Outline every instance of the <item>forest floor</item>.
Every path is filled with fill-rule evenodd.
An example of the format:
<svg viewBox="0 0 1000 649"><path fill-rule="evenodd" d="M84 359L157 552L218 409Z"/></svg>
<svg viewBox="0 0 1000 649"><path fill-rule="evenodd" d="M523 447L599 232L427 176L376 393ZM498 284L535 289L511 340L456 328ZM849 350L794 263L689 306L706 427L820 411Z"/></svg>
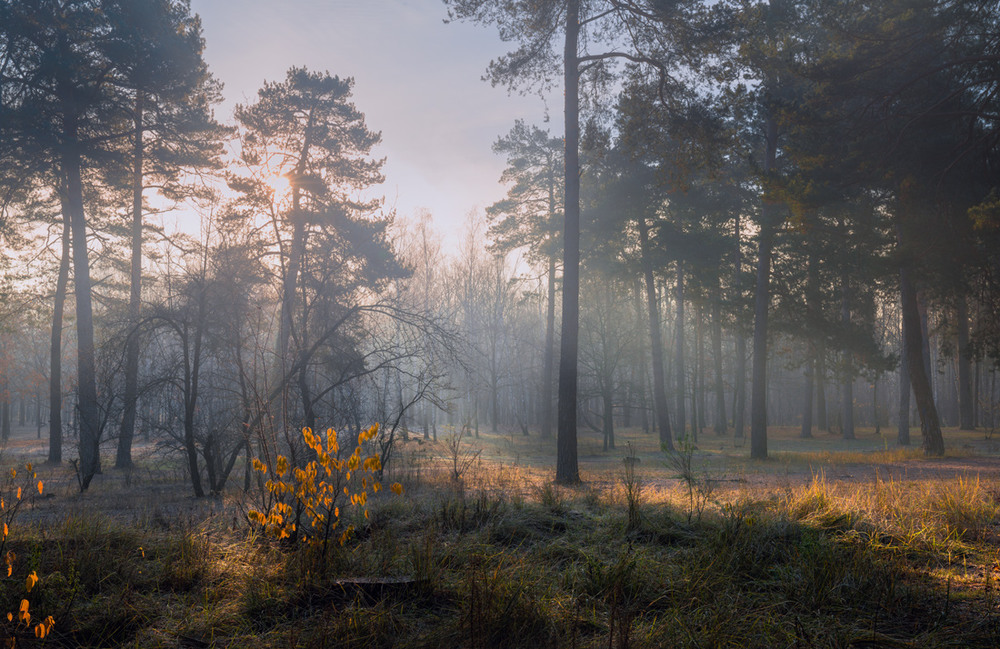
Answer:
<svg viewBox="0 0 1000 649"><path fill-rule="evenodd" d="M23 471L4 482L0 515L10 528L0 552L13 551L11 577L0 580L0 605L13 613L0 635L16 637L19 646L111 647L762 647L1000 647L1000 441L980 431L945 430L946 457L924 458L915 429L912 447L899 447L892 431L859 430L855 441L822 432L803 440L793 428L769 428L769 460L751 461L746 443L708 431L673 455L663 453L655 436L631 429L618 432L615 449L604 451L599 434L580 432L580 487L553 486L555 441L513 432L466 434L458 440L443 426L436 442L417 436L402 444L385 480L402 482L406 494L373 496L367 520L351 508L355 539L322 554L268 539L247 524L246 511L260 499L235 488L221 496L195 499L177 451L139 443L132 472L107 469L81 494L72 464L45 466L46 441L34 429L17 428L0 456L3 471L30 463L45 487L39 495ZM51 613L56 623L47 639L35 639L34 625ZM24 578L32 569L41 577L36 591L26 594ZM33 617L28 624L17 612L20 599L28 597ZM17 486L26 490L17 510Z"/></svg>

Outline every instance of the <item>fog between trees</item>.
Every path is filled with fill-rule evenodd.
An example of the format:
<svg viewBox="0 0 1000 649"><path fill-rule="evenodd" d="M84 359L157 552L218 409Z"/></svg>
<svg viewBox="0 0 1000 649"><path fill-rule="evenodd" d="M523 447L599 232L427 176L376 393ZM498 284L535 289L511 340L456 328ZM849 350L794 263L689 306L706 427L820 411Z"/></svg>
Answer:
<svg viewBox="0 0 1000 649"><path fill-rule="evenodd" d="M866 427L940 455L948 443L942 427L994 429L1000 400L995 368L1000 355L1000 223L997 167L1000 16L992 2L727 1L718 3L603 0L510 3L493 0L445 0L449 18L496 26L513 52L488 64L487 79L517 91L564 88L566 133L518 121L495 141L507 197L468 218L458 249L445 250L431 214L395 215L381 199L382 161L371 156L381 136L352 98L352 79L293 66L224 121L213 113L224 92L203 61L200 23L183 0L8 0L0 3L0 197L4 274L0 307L0 422L5 440L18 425L49 435L51 463L74 458L82 490L103 467L130 468L137 446L169 448L181 456L197 496L249 481L248 458L303 453L299 430L332 428L351 439L376 421L383 426L374 444L388 468L395 447L415 436L510 434L550 437L556 480L577 482L576 436L597 433L610 453L622 428L657 436L665 451L707 435L734 436L755 457L767 456L767 426L797 426L803 436L832 433L852 438ZM159 212L182 208L202 215L199 234L166 238L157 226Z"/></svg>

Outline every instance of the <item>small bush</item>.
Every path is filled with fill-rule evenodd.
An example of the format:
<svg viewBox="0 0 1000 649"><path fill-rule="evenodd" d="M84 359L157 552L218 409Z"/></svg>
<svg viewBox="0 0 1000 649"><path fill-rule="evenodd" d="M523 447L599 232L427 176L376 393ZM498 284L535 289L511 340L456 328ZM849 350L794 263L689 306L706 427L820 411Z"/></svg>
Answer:
<svg viewBox="0 0 1000 649"><path fill-rule="evenodd" d="M367 506L369 494L379 492L383 486L375 477L382 469L378 454L362 458L364 444L378 435L378 424L359 434L357 446L350 455L343 459L335 431L328 429L325 443L307 427L302 430L305 443L317 456L304 467L292 467L286 457L279 455L272 470L257 458L253 462L253 468L263 476L272 475L264 484L265 507L248 511L248 518L267 534L278 539L300 539L319 549L317 557L320 572L325 574L330 543L335 537L342 546L351 536L355 528L351 524L341 527L342 509L348 503L362 510L365 518L369 516ZM402 484L392 483L391 491L402 495Z"/></svg>

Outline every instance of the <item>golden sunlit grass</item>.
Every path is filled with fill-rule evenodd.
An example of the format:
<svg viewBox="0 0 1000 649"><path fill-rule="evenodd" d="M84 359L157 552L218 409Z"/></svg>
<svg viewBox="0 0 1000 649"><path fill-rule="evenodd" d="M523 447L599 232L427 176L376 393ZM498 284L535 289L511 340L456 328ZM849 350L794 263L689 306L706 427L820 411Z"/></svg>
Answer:
<svg viewBox="0 0 1000 649"><path fill-rule="evenodd" d="M402 499L384 490L367 494L367 519L358 507L340 513L344 525L355 525L354 539L332 545L322 571L313 546L267 536L249 527L243 513L250 503L237 491L211 503L180 497L170 506L162 481L151 478L146 488L110 480L99 485L103 492L81 496L56 488L52 499L36 498L11 537L17 553L39 577L31 607L55 613L52 641L58 646L215 647L787 647L998 646L1000 622L995 591L1000 530L1000 488L994 476L959 471L935 478L919 471L943 466L911 449L888 448L871 434L854 450L832 436L802 442L776 435L774 450L789 455L758 464L732 450L733 441L710 436L672 456L660 452L654 436L626 432L615 451L602 453L595 435L581 439L582 486L552 485L551 440L482 433L460 452L478 453L456 480L442 427L438 443L413 441L398 448L397 462L381 479L406 484ZM82 513L106 502L141 509L142 514L109 511L105 516ZM62 500L79 512L54 522Z"/></svg>
<svg viewBox="0 0 1000 649"><path fill-rule="evenodd" d="M919 460L925 457L922 449L911 447L897 447L889 449L864 451L839 450L809 451L780 451L773 454L773 459L784 462L813 465L814 466L852 464L881 464Z"/></svg>

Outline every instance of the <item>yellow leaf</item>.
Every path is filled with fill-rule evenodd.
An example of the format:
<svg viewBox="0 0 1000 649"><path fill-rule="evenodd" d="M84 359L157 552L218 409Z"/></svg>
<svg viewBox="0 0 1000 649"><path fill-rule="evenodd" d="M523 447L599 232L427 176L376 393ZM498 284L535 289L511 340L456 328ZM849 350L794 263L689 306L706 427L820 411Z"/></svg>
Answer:
<svg viewBox="0 0 1000 649"><path fill-rule="evenodd" d="M19 610L19 613L18 617L20 622L27 624L30 622L29 603L27 599L22 599Z"/></svg>
<svg viewBox="0 0 1000 649"><path fill-rule="evenodd" d="M43 491L43 483L40 479L37 484L38 492L41 495Z"/></svg>
<svg viewBox="0 0 1000 649"><path fill-rule="evenodd" d="M46 628L44 624L40 623L35 626L34 633L35 637L39 639L43 639L46 634Z"/></svg>
<svg viewBox="0 0 1000 649"><path fill-rule="evenodd" d="M372 439L377 435L379 428L379 424L375 424L364 432L359 435L359 443L363 443Z"/></svg>
<svg viewBox="0 0 1000 649"><path fill-rule="evenodd" d="M39 580L36 571L33 571L27 576L25 585L26 591L30 593L33 588Z"/></svg>
<svg viewBox="0 0 1000 649"><path fill-rule="evenodd" d="M403 491L403 486L398 482L394 482L390 488L392 492L398 495L402 495Z"/></svg>

